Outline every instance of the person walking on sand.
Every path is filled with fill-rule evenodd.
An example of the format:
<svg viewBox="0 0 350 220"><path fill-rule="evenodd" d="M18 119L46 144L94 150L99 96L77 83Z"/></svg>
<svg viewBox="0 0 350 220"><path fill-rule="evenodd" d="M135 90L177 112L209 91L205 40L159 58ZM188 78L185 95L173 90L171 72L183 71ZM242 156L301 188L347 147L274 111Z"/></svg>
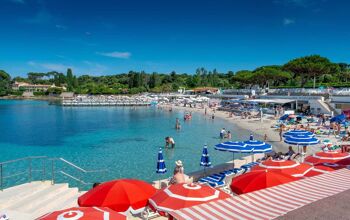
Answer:
<svg viewBox="0 0 350 220"><path fill-rule="evenodd" d="M205 110L204 114L207 115L207 108L205 108Z"/></svg>
<svg viewBox="0 0 350 220"><path fill-rule="evenodd" d="M282 124L281 123L279 130L280 142L282 142L282 138L283 134L282 136L283 130L284 125Z"/></svg>

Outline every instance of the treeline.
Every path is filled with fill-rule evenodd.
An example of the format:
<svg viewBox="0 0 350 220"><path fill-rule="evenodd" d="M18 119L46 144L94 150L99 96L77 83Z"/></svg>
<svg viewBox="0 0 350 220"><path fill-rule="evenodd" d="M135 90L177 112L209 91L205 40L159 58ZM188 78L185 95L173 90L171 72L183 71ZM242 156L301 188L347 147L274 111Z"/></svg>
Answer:
<svg viewBox="0 0 350 220"><path fill-rule="evenodd" d="M11 85L14 81L21 82L26 82L36 84L53 84L59 87L64 86L70 91L82 94L132 94L144 92L168 92L175 91L182 87L187 89L206 86L224 88L249 88L256 86L273 88L284 87L304 87L333 86L337 87L350 86L350 65L345 63L333 63L327 58L317 55L313 55L294 59L283 65L273 65L260 67L252 71L246 70L241 70L236 72L230 71L226 73L221 73L216 70L207 70L204 68L199 68L192 74L171 72L167 74L163 73L151 73L130 71L129 73L101 76L93 76L87 75L75 76L70 68L66 73L55 72L41 73L28 73L26 78L18 77L12 78L4 71L0 71L0 95L11 94ZM56 89L51 92L60 93Z"/></svg>

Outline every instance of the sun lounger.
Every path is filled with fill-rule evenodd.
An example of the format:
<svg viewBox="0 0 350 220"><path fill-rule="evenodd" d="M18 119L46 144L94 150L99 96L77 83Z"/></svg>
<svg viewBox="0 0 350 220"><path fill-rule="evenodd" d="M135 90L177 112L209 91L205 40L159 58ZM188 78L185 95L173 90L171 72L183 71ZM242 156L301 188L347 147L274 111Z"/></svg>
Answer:
<svg viewBox="0 0 350 220"><path fill-rule="evenodd" d="M244 171L245 174L247 172L250 171L251 168L256 165L260 163L257 162L253 162L246 164L241 166L241 167Z"/></svg>
<svg viewBox="0 0 350 220"><path fill-rule="evenodd" d="M225 185L225 184L224 180L226 176L222 174L215 174L199 179L198 183L207 184L215 188L217 187L221 187Z"/></svg>

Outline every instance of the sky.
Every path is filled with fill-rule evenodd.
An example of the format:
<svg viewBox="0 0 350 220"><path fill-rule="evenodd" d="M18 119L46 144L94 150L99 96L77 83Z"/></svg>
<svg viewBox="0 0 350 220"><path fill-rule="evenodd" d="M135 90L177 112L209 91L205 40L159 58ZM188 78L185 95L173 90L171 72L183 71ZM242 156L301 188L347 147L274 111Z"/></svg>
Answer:
<svg viewBox="0 0 350 220"><path fill-rule="evenodd" d="M97 75L116 74L130 71L163 72L194 73L197 67L216 68L219 72L234 71L245 69L251 70L261 65L282 64L293 58L314 54L325 56L334 62L350 62L350 31L349 27L350 17L350 1L344 0L171 0L0 0L0 68L15 76L24 76L29 72L44 72L53 71L66 72L66 68L72 68L74 73L78 75L86 74Z"/></svg>

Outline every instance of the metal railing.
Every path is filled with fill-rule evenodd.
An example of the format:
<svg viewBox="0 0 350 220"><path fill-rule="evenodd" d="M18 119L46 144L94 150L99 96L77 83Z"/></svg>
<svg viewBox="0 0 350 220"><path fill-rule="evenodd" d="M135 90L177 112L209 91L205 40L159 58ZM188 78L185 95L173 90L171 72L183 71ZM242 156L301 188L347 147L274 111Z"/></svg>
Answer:
<svg viewBox="0 0 350 220"><path fill-rule="evenodd" d="M4 190L5 181L6 179L24 175L27 174L27 181L25 182L31 182L32 180L32 176L33 172L41 172L41 181L44 181L45 177L45 171L46 171L45 167L45 163L44 159L48 158L45 156L31 156L29 157L25 157L3 162L0 162L0 190ZM19 172L8 175L5 175L5 170L6 170L5 166L8 165L18 163L20 162L27 162L27 166L26 171ZM39 159L43 160L42 161L42 168L38 170L37 169L33 169L32 165L32 161L34 160L38 160Z"/></svg>
<svg viewBox="0 0 350 220"><path fill-rule="evenodd" d="M28 157L20 158L4 162L0 162L0 188L1 192L5 187L6 185L5 183L8 179L18 177L25 177L20 180L25 180L25 183L29 183L33 181L33 173L39 173L41 181L50 180L51 184L55 184L57 179L57 175L55 174L60 174L73 180L78 182L80 191L85 185L93 184L84 180L84 176L89 173L101 173L105 174L108 170L107 169L97 170L86 170L80 167L73 163L62 158L50 158L46 156L30 156ZM47 162L51 162L51 176L50 179L47 175ZM67 166L79 172L79 174L75 175L68 172L65 168ZM37 160L41 160L39 162L41 169L35 168L38 166L33 166L33 161ZM61 162L63 166L58 167L56 164L57 161ZM25 171L16 172L19 166L21 168ZM7 167L6 166L17 165L15 169ZM10 174L5 176L5 171ZM19 163L24 163L21 167ZM13 185L17 185L16 181ZM8 186L12 186L11 184L7 184Z"/></svg>
<svg viewBox="0 0 350 220"><path fill-rule="evenodd" d="M49 158L49 159L51 162L51 183L54 184L55 184L56 180L56 174L58 173L63 175L69 178L78 182L80 186L79 189L82 189L83 187L84 186L93 184L94 183L84 181L84 175L90 173L104 173L108 172L108 169L92 170L86 170L69 161L68 161L63 158ZM57 170L57 169L54 162L59 161L68 166L75 169L75 170L80 172L81 173L77 176L73 174L70 174L63 170Z"/></svg>

